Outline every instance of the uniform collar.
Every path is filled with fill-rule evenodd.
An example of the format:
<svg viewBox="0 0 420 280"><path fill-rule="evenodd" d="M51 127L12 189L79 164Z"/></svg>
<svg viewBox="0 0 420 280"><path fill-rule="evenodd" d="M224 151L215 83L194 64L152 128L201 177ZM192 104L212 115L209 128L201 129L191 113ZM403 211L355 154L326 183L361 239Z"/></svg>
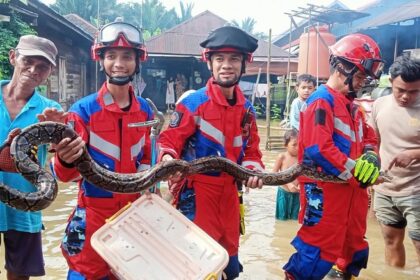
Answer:
<svg viewBox="0 0 420 280"><path fill-rule="evenodd" d="M334 96L334 98L337 98L343 100L348 103L352 102L353 100L353 98L350 98L341 92L332 88L325 84L324 85L328 92Z"/></svg>
<svg viewBox="0 0 420 280"><path fill-rule="evenodd" d="M106 81L99 90L98 93L98 97L100 101L101 104L107 109L111 111L118 112L120 113L123 112L115 101L112 95L108 90ZM138 111L139 106L136 105L138 105L138 101L134 94L134 90L131 84L129 87L129 93L131 97L131 106L129 111L127 112Z"/></svg>
<svg viewBox="0 0 420 280"><path fill-rule="evenodd" d="M214 83L214 78L210 78L207 83L206 87L207 87L208 94L211 98L213 100L217 103L224 106L230 106L220 88L221 87ZM246 100L243 94L243 93L238 85L234 85L234 92L236 95L236 104L233 106L242 106L244 105Z"/></svg>

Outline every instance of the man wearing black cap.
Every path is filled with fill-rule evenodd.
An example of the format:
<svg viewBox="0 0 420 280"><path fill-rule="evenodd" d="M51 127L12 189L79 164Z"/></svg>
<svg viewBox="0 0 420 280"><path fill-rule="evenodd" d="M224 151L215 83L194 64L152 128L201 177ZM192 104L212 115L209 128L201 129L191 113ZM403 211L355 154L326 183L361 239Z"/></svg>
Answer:
<svg viewBox="0 0 420 280"><path fill-rule="evenodd" d="M250 102L246 100L238 85L239 79L245 71L246 63L251 61L252 54L257 48L257 40L240 29L228 25L214 30L200 45L204 48L203 59L207 64L212 76L205 87L189 94L179 101L171 118L168 129L160 135L160 157L163 161L181 158L188 161L207 156L219 156L227 158L247 168L259 170L263 170L262 155L259 149L259 141L254 110ZM171 189L178 189L174 186L182 185L181 191L174 194L177 205L181 212L192 220L225 248L230 256L229 263L224 272L225 279L235 279L242 270L238 257L240 219L238 194L235 179L226 173L216 173L198 174L184 178L177 174L173 176L169 182ZM256 177L252 177L244 184L250 188L262 187L262 181Z"/></svg>
<svg viewBox="0 0 420 280"><path fill-rule="evenodd" d="M45 82L55 64L57 49L52 41L33 35L26 35L21 37L17 46L9 52L9 60L14 69L13 75L10 81L6 80L0 81L0 92L1 96L0 103L0 143L4 141L12 130L23 128L40 120L60 121L64 119L65 114L58 103L42 96L35 88ZM42 227L41 212L24 212L10 207L0 201L0 231L3 235L6 256L5 265L7 272L7 279L27 279L31 276L41 276L45 274L41 240L41 231ZM36 189L19 174L17 174L9 156L2 153L0 161L0 183L6 184L24 192L32 192ZM45 145L40 147L37 156L40 163L45 164L47 151Z"/></svg>

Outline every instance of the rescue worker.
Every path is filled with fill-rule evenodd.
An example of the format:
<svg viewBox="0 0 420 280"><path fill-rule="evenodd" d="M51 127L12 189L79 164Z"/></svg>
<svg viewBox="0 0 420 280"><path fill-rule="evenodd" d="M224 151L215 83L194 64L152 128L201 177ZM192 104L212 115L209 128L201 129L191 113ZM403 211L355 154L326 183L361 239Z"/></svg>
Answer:
<svg viewBox="0 0 420 280"><path fill-rule="evenodd" d="M362 112L353 101L357 92L364 84L367 77L379 79L383 64L378 45L368 36L361 34L352 34L342 38L330 47L330 60L331 74L326 84L319 87L307 100L307 109L301 114L298 161L299 161L345 180L347 184L336 184L299 178L301 193L301 208L299 218L302 225L292 243L296 250L284 267L287 279L322 279L330 270L335 263L343 275L341 279L349 279L353 276L358 276L361 269L366 268L368 259L368 244L365 239L368 204L367 186L375 182L379 174L380 163L376 151L377 140L373 129L367 125Z"/></svg>
<svg viewBox="0 0 420 280"><path fill-rule="evenodd" d="M181 99L171 117L168 129L162 132L159 140L160 156L162 160L177 159L181 158L188 161L207 156L219 156L227 158L250 169L263 170L262 155L259 149L259 138L256 125L255 112L251 104L244 96L238 85L239 80L258 45L257 40L240 29L229 26L225 26L212 31L207 38L199 45L204 48L203 57L212 75L205 87L189 94ZM181 212L194 222L224 247L230 256L229 263L224 271L226 279L235 279L243 269L238 258L238 252L240 232L240 216L238 192L235 178L225 173L220 173L198 174L184 178L180 183L181 175L176 173L169 182L171 188L175 182L183 184L179 196L177 205ZM246 187L262 188L262 180L252 176L245 184Z"/></svg>
<svg viewBox="0 0 420 280"><path fill-rule="evenodd" d="M63 254L69 266L68 279L115 279L105 261L93 250L90 240L92 234L105 223L105 219L110 217L127 204L137 199L140 194L123 194L113 193L103 190L81 178L73 164L74 160L80 156L85 146L93 159L102 166L109 170L121 173L130 173L149 168L150 164L150 128L129 128L127 124L153 120L153 112L145 99L135 96L130 82L139 71L141 62L146 59L146 50L144 45L141 31L134 26L124 22L112 22L101 28L92 47L92 55L94 60L99 62L106 76L106 80L99 91L83 98L72 105L66 121L81 136L74 140L64 139L55 147L56 155L53 161L53 169L58 178L65 182L78 180L79 188L77 205L70 217L61 246Z"/></svg>

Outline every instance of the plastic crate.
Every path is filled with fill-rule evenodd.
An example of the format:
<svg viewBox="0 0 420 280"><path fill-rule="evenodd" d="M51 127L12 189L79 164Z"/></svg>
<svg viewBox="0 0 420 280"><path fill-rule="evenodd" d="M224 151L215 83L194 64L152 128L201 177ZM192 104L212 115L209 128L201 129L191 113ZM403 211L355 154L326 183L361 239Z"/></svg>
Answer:
<svg viewBox="0 0 420 280"><path fill-rule="evenodd" d="M120 211L108 220L106 224L93 234L91 241L92 246L109 265L118 279L134 280L149 279L147 280L160 279L164 280L175 279L193 280L198 279L219 279L223 270L227 264L229 259L227 251L201 229L165 201L155 194L146 194Z"/></svg>

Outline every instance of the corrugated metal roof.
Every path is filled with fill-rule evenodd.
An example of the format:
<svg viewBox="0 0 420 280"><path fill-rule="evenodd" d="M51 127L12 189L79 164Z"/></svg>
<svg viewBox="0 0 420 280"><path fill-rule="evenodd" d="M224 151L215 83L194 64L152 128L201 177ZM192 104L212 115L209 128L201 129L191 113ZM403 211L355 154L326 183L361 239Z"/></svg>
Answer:
<svg viewBox="0 0 420 280"><path fill-rule="evenodd" d="M371 28L384 25L396 23L420 17L420 1L413 1L403 5L395 7L392 9L382 14L375 17L363 24L358 27L359 30Z"/></svg>
<svg viewBox="0 0 420 280"><path fill-rule="evenodd" d="M157 36L151 38L145 42L148 52L150 56L157 55L167 55L190 56L200 56L202 49L198 44L203 41L211 31L228 23L227 21L209 11L206 11L168 30ZM267 57L269 46L268 42L259 39L259 45L253 57ZM287 57L289 53L274 45L271 46L271 56L274 58Z"/></svg>
<svg viewBox="0 0 420 280"><path fill-rule="evenodd" d="M96 36L97 28L87 21L78 15L76 14L68 14L63 16L69 21L75 25L79 27L87 33L91 35L93 39Z"/></svg>

